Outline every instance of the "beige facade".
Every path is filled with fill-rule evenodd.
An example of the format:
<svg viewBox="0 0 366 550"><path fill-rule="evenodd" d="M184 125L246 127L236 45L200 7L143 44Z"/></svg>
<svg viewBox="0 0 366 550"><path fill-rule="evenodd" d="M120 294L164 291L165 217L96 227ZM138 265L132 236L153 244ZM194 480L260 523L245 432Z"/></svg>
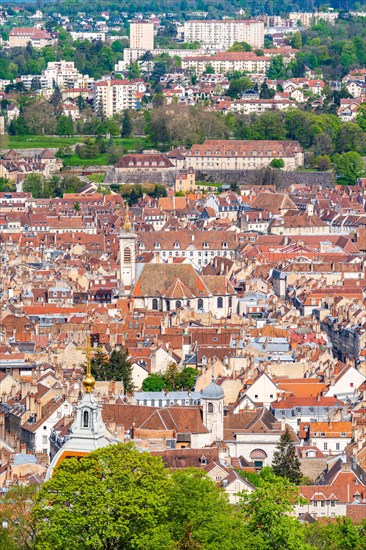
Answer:
<svg viewBox="0 0 366 550"><path fill-rule="evenodd" d="M55 45L57 41L52 35L52 34L44 30L30 27L31 28L14 28L10 31L9 38L9 48L22 47L26 47L29 42L35 48L43 48L50 45Z"/></svg>
<svg viewBox="0 0 366 550"><path fill-rule="evenodd" d="M121 113L126 109L134 108L136 103L136 99L137 85L134 83L127 80L108 80L106 81L97 82L94 87L94 110L98 112L102 111L106 117L110 117L117 113Z"/></svg>
<svg viewBox="0 0 366 550"><path fill-rule="evenodd" d="M194 192L196 189L196 180L195 173L193 169L188 170L180 173L176 175L175 184L175 192L184 192L182 193Z"/></svg>
<svg viewBox="0 0 366 550"><path fill-rule="evenodd" d="M257 56L250 52L228 52L224 53L220 53L212 56L190 56L182 59L182 68L195 71L197 75L199 75L205 72L208 66L211 66L214 70L215 74L226 74L235 71L245 72L259 74L265 74L270 66L270 57L266 56Z"/></svg>
<svg viewBox="0 0 366 550"><path fill-rule="evenodd" d="M153 23L142 21L136 21L130 23L130 48L133 49L152 50L154 47L154 27Z"/></svg>
<svg viewBox="0 0 366 550"><path fill-rule="evenodd" d="M254 48L261 48L264 44L264 25L263 21L249 20L193 20L184 22L184 42L198 42L207 48L222 51L229 48L236 42L245 42Z"/></svg>
<svg viewBox="0 0 366 550"><path fill-rule="evenodd" d="M296 141L238 140L207 140L202 144L194 144L186 154L183 162L185 168L192 168L195 170L237 170L265 168L269 165L272 159L277 158L283 159L287 170L295 170L304 164L304 154L300 144Z"/></svg>

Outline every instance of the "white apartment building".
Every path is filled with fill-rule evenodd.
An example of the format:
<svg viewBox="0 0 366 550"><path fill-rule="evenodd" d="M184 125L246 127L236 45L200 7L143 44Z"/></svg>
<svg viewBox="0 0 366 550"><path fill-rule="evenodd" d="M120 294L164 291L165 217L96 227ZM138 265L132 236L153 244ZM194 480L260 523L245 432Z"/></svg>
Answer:
<svg viewBox="0 0 366 550"><path fill-rule="evenodd" d="M110 117L127 109L135 108L136 104L136 93L138 90L138 84L127 80L108 80L104 81L96 82L94 86L94 110L97 112L102 111L106 117Z"/></svg>
<svg viewBox="0 0 366 550"><path fill-rule="evenodd" d="M182 68L192 70L198 75L200 75L205 72L208 66L211 66L214 70L214 74L226 74L234 71L247 72L251 74L266 74L267 71L270 65L270 57L264 56L257 56L250 52L222 52L214 55L198 56L192 56L190 55L182 59Z"/></svg>
<svg viewBox="0 0 366 550"><path fill-rule="evenodd" d="M292 26L297 26L298 22L300 22L302 27L310 27L314 21L323 20L327 22L333 23L339 18L339 13L335 11L329 11L325 12L289 12L289 19Z"/></svg>
<svg viewBox="0 0 366 550"><path fill-rule="evenodd" d="M263 21L251 20L193 20L184 22L184 42L199 42L206 48L218 51L226 50L232 46L235 42L245 42L254 48L262 48L264 45L264 25Z"/></svg>
<svg viewBox="0 0 366 550"><path fill-rule="evenodd" d="M154 47L154 27L153 23L146 21L134 21L130 23L130 48L135 49L152 50Z"/></svg>
<svg viewBox="0 0 366 550"><path fill-rule="evenodd" d="M42 75L47 81L49 87L54 87L55 85L62 89L81 87L86 87L94 81L87 75L83 75L76 69L73 61L69 61L61 60L62 61L48 62L46 69L42 71Z"/></svg>
<svg viewBox="0 0 366 550"><path fill-rule="evenodd" d="M70 35L74 41L79 40L98 41L105 42L106 40L106 32L104 31L90 32L86 32L80 31L82 32L70 32Z"/></svg>

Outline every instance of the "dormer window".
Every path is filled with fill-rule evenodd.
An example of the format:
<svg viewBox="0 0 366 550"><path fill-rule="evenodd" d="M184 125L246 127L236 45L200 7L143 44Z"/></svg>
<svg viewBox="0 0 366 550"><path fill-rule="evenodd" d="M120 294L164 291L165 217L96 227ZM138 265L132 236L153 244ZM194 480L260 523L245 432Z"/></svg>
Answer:
<svg viewBox="0 0 366 550"><path fill-rule="evenodd" d="M176 249L180 247L179 243L180 242L176 241L174 243L174 248L176 248Z"/></svg>
<svg viewBox="0 0 366 550"><path fill-rule="evenodd" d="M155 242L154 244L154 248L156 249L160 248L160 243L159 242Z"/></svg>
<svg viewBox="0 0 366 550"><path fill-rule="evenodd" d="M228 247L228 243L226 242L222 242L222 248L227 248Z"/></svg>
<svg viewBox="0 0 366 550"><path fill-rule="evenodd" d="M209 244L206 242L203 243L203 248L209 248Z"/></svg>

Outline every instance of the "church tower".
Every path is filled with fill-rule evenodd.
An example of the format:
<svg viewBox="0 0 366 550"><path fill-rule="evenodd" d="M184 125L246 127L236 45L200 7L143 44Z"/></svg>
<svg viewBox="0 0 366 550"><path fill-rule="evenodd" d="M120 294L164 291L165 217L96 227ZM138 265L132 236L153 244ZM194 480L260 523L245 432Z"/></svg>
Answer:
<svg viewBox="0 0 366 550"><path fill-rule="evenodd" d="M120 296L129 296L135 283L136 275L136 253L135 249L137 236L133 231L131 222L129 216L129 212L128 205L126 205L126 213L123 227L119 235L120 261Z"/></svg>
<svg viewBox="0 0 366 550"><path fill-rule="evenodd" d="M102 418L102 408L98 403L93 393L93 389L95 384L95 380L91 373L90 350L90 341L87 347L87 360L86 373L82 381L86 393L76 407L76 414L70 430L70 434L69 438L66 442L59 450L53 458L46 475L46 480L51 479L55 467L65 459L71 457L82 457L95 450L109 445L112 442L106 438L106 428Z"/></svg>
<svg viewBox="0 0 366 550"><path fill-rule="evenodd" d="M201 391L201 402L203 410L203 423L208 430L213 434L214 440L219 441L223 440L224 434L224 392L222 388L214 382L214 374L213 372L211 384Z"/></svg>

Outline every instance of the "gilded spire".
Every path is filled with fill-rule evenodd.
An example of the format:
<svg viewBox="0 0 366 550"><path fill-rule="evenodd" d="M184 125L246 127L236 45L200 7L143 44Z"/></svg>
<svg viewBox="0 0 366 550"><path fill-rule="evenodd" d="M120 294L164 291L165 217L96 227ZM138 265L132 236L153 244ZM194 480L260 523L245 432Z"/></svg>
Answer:
<svg viewBox="0 0 366 550"><path fill-rule="evenodd" d="M129 215L129 207L127 201L125 204L126 210L125 217L124 221L123 230L127 231L131 231L132 227L132 226Z"/></svg>
<svg viewBox="0 0 366 550"><path fill-rule="evenodd" d="M90 393L92 392L95 385L95 378L92 376L91 371L91 342L90 333L87 337L87 344L85 349L86 353L86 372L84 377L82 381L82 383L85 389L86 393Z"/></svg>

